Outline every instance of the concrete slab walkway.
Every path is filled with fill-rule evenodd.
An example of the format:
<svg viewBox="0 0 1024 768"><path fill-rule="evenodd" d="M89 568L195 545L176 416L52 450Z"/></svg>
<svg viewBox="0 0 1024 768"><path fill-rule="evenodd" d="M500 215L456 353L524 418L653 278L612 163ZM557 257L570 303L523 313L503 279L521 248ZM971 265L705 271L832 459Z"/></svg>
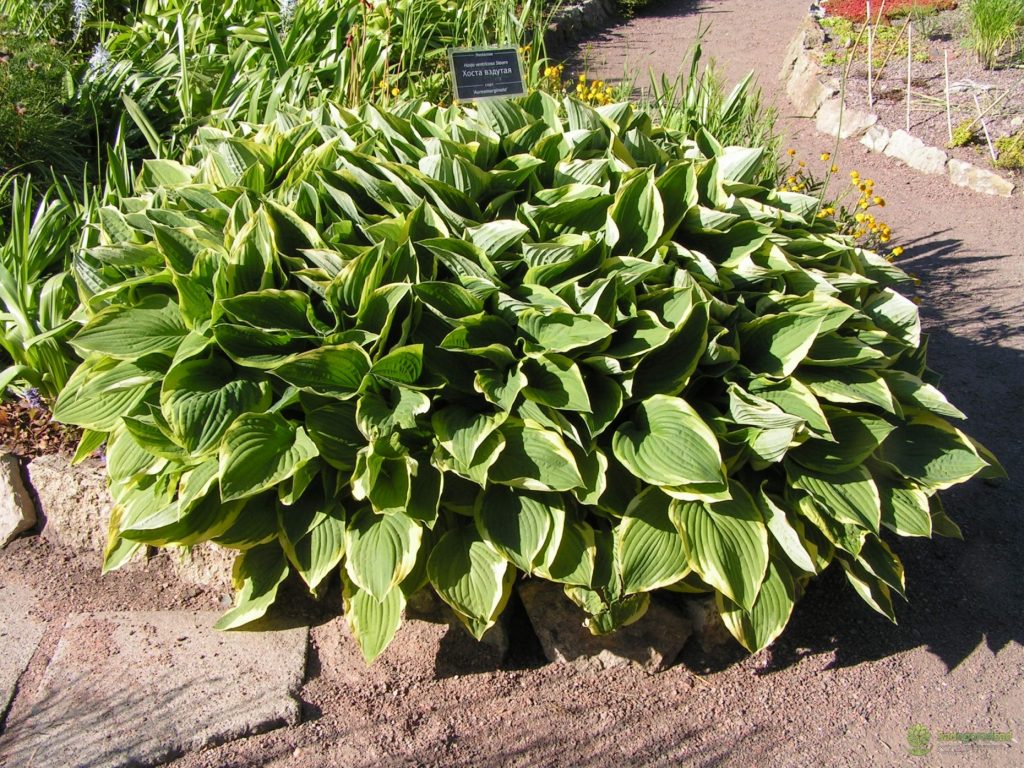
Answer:
<svg viewBox="0 0 1024 768"><path fill-rule="evenodd" d="M295 697L304 679L308 629L303 628L271 632L219 632L212 629L216 614L168 611L164 612L102 612L70 615L37 691L21 691L18 696L31 696L31 706L14 712L0 741L0 764L14 766L110 768L159 765L189 751L298 722L301 706Z"/></svg>

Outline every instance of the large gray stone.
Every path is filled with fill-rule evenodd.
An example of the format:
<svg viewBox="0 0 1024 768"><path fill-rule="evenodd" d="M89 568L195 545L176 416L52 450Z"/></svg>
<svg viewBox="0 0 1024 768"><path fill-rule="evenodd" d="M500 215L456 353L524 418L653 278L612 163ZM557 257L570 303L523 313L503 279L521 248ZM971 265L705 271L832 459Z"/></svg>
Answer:
<svg viewBox="0 0 1024 768"><path fill-rule="evenodd" d="M714 597L695 597L686 599L686 609L693 628L693 637L704 652L711 655L716 655L728 649L737 647L737 643L725 625L718 610Z"/></svg>
<svg viewBox="0 0 1024 768"><path fill-rule="evenodd" d="M210 628L217 615L180 612L71 614L30 709L20 713L0 742L0 764L100 768L158 765L190 751L298 722L301 708L295 697L304 679L307 628L257 633L221 633Z"/></svg>
<svg viewBox="0 0 1024 768"><path fill-rule="evenodd" d="M533 628L549 661L556 663L571 663L575 666L590 669L608 669L634 663L649 671L661 671L673 663L691 634L691 625L687 617L653 599L646 614L636 622L607 635L595 636L584 626L585 613L568 599L559 586L543 580L523 581L517 588Z"/></svg>
<svg viewBox="0 0 1024 768"><path fill-rule="evenodd" d="M833 137L844 139L859 136L878 122L878 115L860 110L844 107L841 98L833 98L822 104L817 112L816 121L816 129Z"/></svg>
<svg viewBox="0 0 1024 768"><path fill-rule="evenodd" d="M42 520L42 537L55 545L80 551L92 551L101 556L106 544L112 501L108 492L104 468L101 462L91 459L73 467L69 465L67 458L59 456L41 456L31 461L27 466L29 482L34 489L39 502L39 514Z"/></svg>
<svg viewBox="0 0 1024 768"><path fill-rule="evenodd" d="M203 542L188 548L170 547L161 551L161 556L169 558L173 570L178 578L183 582L207 588L222 594L230 594L234 592L232 581L232 567L238 553L209 542Z"/></svg>
<svg viewBox="0 0 1024 768"><path fill-rule="evenodd" d="M996 173L978 167L966 162L955 159L950 159L948 165L948 171L951 182L957 186L966 187L980 193L998 196L1011 197L1014 188L1014 184Z"/></svg>
<svg viewBox="0 0 1024 768"><path fill-rule="evenodd" d="M886 147L884 153L902 161L910 167L923 172L933 174L941 174L946 172L947 154L941 150L927 145L922 141L903 130L896 130L892 134Z"/></svg>
<svg viewBox="0 0 1024 768"><path fill-rule="evenodd" d="M15 585L0 585L0 721L6 712L15 694L19 680L36 650L47 626L46 622L32 614L37 598L28 588Z"/></svg>
<svg viewBox="0 0 1024 768"><path fill-rule="evenodd" d="M838 93L838 89L823 82L823 74L818 64L811 53L807 51L801 51L794 65L791 73L786 83L786 93L795 109L798 116L813 117L822 105Z"/></svg>
<svg viewBox="0 0 1024 768"><path fill-rule="evenodd" d="M5 454L0 456L0 548L4 547L21 533L34 527L37 518L34 504L22 481L20 463L16 457Z"/></svg>

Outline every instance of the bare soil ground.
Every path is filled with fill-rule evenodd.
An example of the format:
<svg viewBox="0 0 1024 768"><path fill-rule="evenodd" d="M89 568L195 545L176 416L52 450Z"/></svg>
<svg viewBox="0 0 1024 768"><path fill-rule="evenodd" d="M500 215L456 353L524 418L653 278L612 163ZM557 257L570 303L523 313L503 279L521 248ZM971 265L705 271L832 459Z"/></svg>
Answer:
<svg viewBox="0 0 1024 768"><path fill-rule="evenodd" d="M887 217L906 250L902 262L922 278L921 296L933 367L945 375L943 391L970 417L966 429L999 455L1011 478L997 488L976 481L943 494L947 509L963 528L965 540L909 540L894 543L906 563L909 604L898 607L899 626L892 625L865 606L839 575L827 576L812 586L780 640L760 654L712 664L688 648L681 664L657 676L630 669L599 673L545 664L529 632L514 633L511 657L499 666L488 649L441 625L410 621L375 666L367 668L340 622L321 619L318 606L303 606L313 625L301 724L189 755L172 763L177 768L369 766L891 766L1024 766L1024 578L1024 527L1021 516L1024 446L1019 434L1024 396L1024 198L996 199L949 187L942 178L922 176L851 141L840 146L835 159L845 171L855 167L888 199ZM610 81L623 72L623 63L673 74L684 60L699 23L712 22L704 43L731 81L754 69L770 98L779 98L775 75L808 0L665 0L590 41L590 73ZM47 617L56 627L70 610L217 608L221 595L181 586L157 560L146 570L100 576L97 562L53 549L36 536L19 540L0 555L0 581L29 585L45 596ZM807 122L786 117L788 104L779 100L785 144L810 157L834 147ZM1013 742L996 746L939 741L940 732L1013 732ZM922 758L908 755L907 727L920 723L932 731L931 752ZM38 677L57 640L51 630L33 661L24 684Z"/></svg>

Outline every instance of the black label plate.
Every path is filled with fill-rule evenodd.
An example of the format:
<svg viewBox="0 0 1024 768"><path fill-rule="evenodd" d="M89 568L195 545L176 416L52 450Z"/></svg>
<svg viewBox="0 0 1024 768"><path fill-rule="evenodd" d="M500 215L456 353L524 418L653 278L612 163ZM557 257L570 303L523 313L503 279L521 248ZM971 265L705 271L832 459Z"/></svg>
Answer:
<svg viewBox="0 0 1024 768"><path fill-rule="evenodd" d="M478 48L474 49L456 49L448 51L455 90L456 100L467 101L488 98L522 96L526 91L519 55L516 48Z"/></svg>

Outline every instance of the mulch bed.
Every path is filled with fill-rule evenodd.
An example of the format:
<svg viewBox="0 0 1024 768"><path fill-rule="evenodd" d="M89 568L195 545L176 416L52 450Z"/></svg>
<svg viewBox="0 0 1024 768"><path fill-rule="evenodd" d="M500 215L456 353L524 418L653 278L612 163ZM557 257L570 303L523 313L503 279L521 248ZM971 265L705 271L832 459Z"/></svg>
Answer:
<svg viewBox="0 0 1024 768"><path fill-rule="evenodd" d="M73 454L81 437L81 430L53 422L49 411L45 405L34 406L24 399L0 402L0 451L18 456L27 460L46 454Z"/></svg>

